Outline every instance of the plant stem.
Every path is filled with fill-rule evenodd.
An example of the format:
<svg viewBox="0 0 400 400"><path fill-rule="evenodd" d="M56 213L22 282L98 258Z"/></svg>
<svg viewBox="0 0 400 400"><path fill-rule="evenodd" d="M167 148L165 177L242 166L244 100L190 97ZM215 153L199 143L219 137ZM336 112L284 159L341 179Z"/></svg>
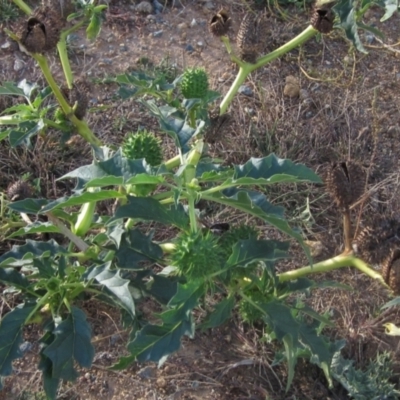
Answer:
<svg viewBox="0 0 400 400"><path fill-rule="evenodd" d="M56 217L53 214L49 212L45 214L52 223L59 228L61 233L65 236L72 242L76 245L79 250L83 252L87 251L89 249L89 245L80 238L73 233Z"/></svg>
<svg viewBox="0 0 400 400"><path fill-rule="evenodd" d="M237 76L230 89L220 104L220 115L225 113L237 92L240 86L251 72L267 64L277 58L283 55L307 41L318 32L311 25L304 30L304 31L281 47L258 59L255 64L241 63L239 64L240 68Z"/></svg>
<svg viewBox="0 0 400 400"><path fill-rule="evenodd" d="M195 233L196 231L197 233L198 227L197 220L195 212L195 195L196 194L192 193L189 198L188 201L189 214L190 226L191 232Z"/></svg>
<svg viewBox="0 0 400 400"><path fill-rule="evenodd" d="M347 267L351 266L356 268L370 277L380 282L382 285L387 286L382 276L371 268L365 263L360 259L352 255L340 255L330 259L317 263L312 266L308 266L294 270L288 271L277 275L280 282L284 282L297 279L316 273L321 273L330 271L338 269L343 267Z"/></svg>
<svg viewBox="0 0 400 400"><path fill-rule="evenodd" d="M14 3L25 13L29 15L33 12L32 11L30 7L22 0L13 0Z"/></svg>
<svg viewBox="0 0 400 400"><path fill-rule="evenodd" d="M46 57L40 54L36 53L31 55L37 62L42 71L43 74L64 112L70 119L76 128L79 135L80 135L89 143L95 146L101 146L102 144L100 140L96 137L87 125L85 121L79 120L73 113L72 109L65 99L53 77L50 70Z"/></svg>
<svg viewBox="0 0 400 400"><path fill-rule="evenodd" d="M67 31L63 31L60 36L60 40L57 45L57 48L60 60L66 81L67 83L68 89L72 89L73 83L73 76L68 56L66 43Z"/></svg>

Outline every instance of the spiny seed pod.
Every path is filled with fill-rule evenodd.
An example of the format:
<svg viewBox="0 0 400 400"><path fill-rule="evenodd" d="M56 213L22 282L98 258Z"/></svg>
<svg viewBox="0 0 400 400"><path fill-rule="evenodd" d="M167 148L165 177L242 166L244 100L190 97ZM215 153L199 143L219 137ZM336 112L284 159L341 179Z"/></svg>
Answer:
<svg viewBox="0 0 400 400"><path fill-rule="evenodd" d="M400 250L397 249L393 254L393 258L390 266L390 270L388 278L387 283L393 291L395 295L399 295L400 293Z"/></svg>
<svg viewBox="0 0 400 400"><path fill-rule="evenodd" d="M153 133L146 131L137 131L139 132L129 134L122 146L122 150L125 157L132 160L136 159L140 159L144 158L148 164L153 166L160 165L163 159L163 157L161 145L161 141L155 137Z"/></svg>
<svg viewBox="0 0 400 400"><path fill-rule="evenodd" d="M310 22L313 28L319 31L320 33L325 34L332 32L335 15L329 5L324 5L320 7L314 7Z"/></svg>
<svg viewBox="0 0 400 400"><path fill-rule="evenodd" d="M239 48L239 56L242 61L254 63L259 55L264 49L265 44L267 40L267 31L268 27L265 13L256 16L254 13L246 13L239 28L236 41Z"/></svg>
<svg viewBox="0 0 400 400"><path fill-rule="evenodd" d="M18 32L17 36L19 37L21 45L29 52L34 53L44 53L55 49L60 38L60 34L63 24L59 14L50 7L48 6L37 9L27 21L23 23Z"/></svg>
<svg viewBox="0 0 400 400"><path fill-rule="evenodd" d="M325 182L327 191L333 198L338 207L342 209L347 209L359 199L363 194L366 182L366 174L360 165L350 161L348 162L335 163L329 166L326 172Z"/></svg>
<svg viewBox="0 0 400 400"><path fill-rule="evenodd" d="M209 143L215 143L219 139L225 137L225 134L230 127L232 122L231 115L227 113L219 115L219 109L208 112L209 114L210 126L207 130L205 134L205 141Z"/></svg>
<svg viewBox="0 0 400 400"><path fill-rule="evenodd" d="M21 180L18 180L9 186L7 190L7 196L10 201L16 201L23 200L32 196L32 189L30 185L25 181Z"/></svg>
<svg viewBox="0 0 400 400"><path fill-rule="evenodd" d="M79 119L82 120L86 113L89 104L88 95L90 92L90 86L87 81L79 77L74 83L72 89L68 89L67 87L62 87L61 89L68 101L71 107L75 107L74 115Z"/></svg>
<svg viewBox="0 0 400 400"><path fill-rule="evenodd" d="M239 240L257 239L259 233L258 233L257 229L249 225L242 224L231 228L226 232L219 238L218 242L221 248L224 252L227 259L231 255L232 251L232 246L236 244Z"/></svg>
<svg viewBox="0 0 400 400"><path fill-rule="evenodd" d="M360 230L352 244L353 250L356 254L366 262L373 265L381 265L387 263L386 259L396 247L400 245L400 221L393 219L380 219Z"/></svg>
<svg viewBox="0 0 400 400"><path fill-rule="evenodd" d="M178 236L175 245L176 247L174 252L171 256L171 265L177 267L178 274L184 276L188 279L207 279L213 273L221 269L224 263L223 252L219 246L217 238L210 232L204 233L201 231L198 232L184 233Z"/></svg>
<svg viewBox="0 0 400 400"><path fill-rule="evenodd" d="M209 23L209 30L213 35L218 37L221 36L226 35L228 31L231 24L231 19L226 11L222 10L219 11L219 12L212 17Z"/></svg>
<svg viewBox="0 0 400 400"><path fill-rule="evenodd" d="M239 304L239 311L240 315L244 321L251 324L261 319L264 315L264 313L253 305L253 304L246 300L242 299ZM255 289L250 292L246 294L254 303L258 305L265 301L265 296L257 289Z"/></svg>
<svg viewBox="0 0 400 400"><path fill-rule="evenodd" d="M183 95L186 99L200 98L200 99L205 97L207 93L209 84L208 83L208 77L206 71L202 68L190 68L186 69L183 75L181 83L181 91Z"/></svg>

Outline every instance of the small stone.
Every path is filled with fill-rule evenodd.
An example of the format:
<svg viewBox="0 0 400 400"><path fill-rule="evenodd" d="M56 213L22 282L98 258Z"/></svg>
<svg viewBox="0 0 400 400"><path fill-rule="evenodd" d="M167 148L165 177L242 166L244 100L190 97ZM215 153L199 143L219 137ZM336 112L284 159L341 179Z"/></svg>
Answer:
<svg viewBox="0 0 400 400"><path fill-rule="evenodd" d="M197 44L197 46L201 48L204 47L204 42L200 41L198 41Z"/></svg>
<svg viewBox="0 0 400 400"><path fill-rule="evenodd" d="M163 11L164 8L165 7L156 0L153 0L153 5L155 10L160 12Z"/></svg>
<svg viewBox="0 0 400 400"><path fill-rule="evenodd" d="M243 85L239 87L238 92L241 94L243 94L247 96L251 96L253 95L253 91L250 87L246 85Z"/></svg>
<svg viewBox="0 0 400 400"><path fill-rule="evenodd" d="M147 379L154 378L158 375L157 374L156 368L155 368L151 366L147 366L138 371L137 374L138 375L143 379Z"/></svg>
<svg viewBox="0 0 400 400"><path fill-rule="evenodd" d="M183 23L178 24L176 28L177 28L178 32L180 32L186 30L188 28L188 24L185 22L181 22Z"/></svg>
<svg viewBox="0 0 400 400"><path fill-rule="evenodd" d="M188 44L187 46L186 44L185 51L186 51L190 53L194 52L195 50L192 45Z"/></svg>
<svg viewBox="0 0 400 400"><path fill-rule="evenodd" d="M151 35L154 37L161 37L163 33L163 30L160 30L155 32Z"/></svg>
<svg viewBox="0 0 400 400"><path fill-rule="evenodd" d="M195 20L194 17L190 24L191 27L195 27L197 24L196 18Z"/></svg>
<svg viewBox="0 0 400 400"><path fill-rule="evenodd" d="M284 95L288 97L293 98L298 97L300 93L300 86L297 78L293 76L290 75L286 77L286 84L284 88Z"/></svg>
<svg viewBox="0 0 400 400"><path fill-rule="evenodd" d="M8 41L5 42L5 43L1 45L1 48L4 49L8 49L11 45L12 44Z"/></svg>
<svg viewBox="0 0 400 400"><path fill-rule="evenodd" d="M24 67L24 63L20 59L16 59L14 63L14 69L15 71L19 71Z"/></svg>
<svg viewBox="0 0 400 400"><path fill-rule="evenodd" d="M153 6L147 1L142 1L135 7L135 11L136 11L143 14L151 14L153 11Z"/></svg>
<svg viewBox="0 0 400 400"><path fill-rule="evenodd" d="M26 341L22 343L19 347L20 352L23 354L24 354L32 349L33 346L31 342Z"/></svg>
<svg viewBox="0 0 400 400"><path fill-rule="evenodd" d="M119 50L122 52L124 52L128 50L127 46L126 45L122 43L122 44L119 45Z"/></svg>
<svg viewBox="0 0 400 400"><path fill-rule="evenodd" d="M156 16L152 14L148 14L150 15L147 15L146 19L151 22L155 22L157 18L156 17Z"/></svg>
<svg viewBox="0 0 400 400"><path fill-rule="evenodd" d="M246 107L245 106L244 111L250 115L254 115L255 113L255 112L253 108Z"/></svg>
<svg viewBox="0 0 400 400"><path fill-rule="evenodd" d="M372 44L374 42L375 38L375 36L371 33L372 32L366 31L364 35L365 35L366 42L369 44Z"/></svg>

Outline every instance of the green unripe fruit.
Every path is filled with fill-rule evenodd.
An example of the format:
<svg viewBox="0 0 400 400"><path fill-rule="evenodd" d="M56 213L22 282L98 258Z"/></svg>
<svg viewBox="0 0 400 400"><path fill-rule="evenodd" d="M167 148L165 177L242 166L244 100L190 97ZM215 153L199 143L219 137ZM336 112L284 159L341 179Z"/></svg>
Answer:
<svg viewBox="0 0 400 400"><path fill-rule="evenodd" d="M224 265L223 250L219 247L217 238L210 232L203 234L200 230L199 232L185 233L178 236L175 246L175 250L171 256L171 265L176 266L180 275L184 276L188 279L205 279L211 274L221 269Z"/></svg>
<svg viewBox="0 0 400 400"><path fill-rule="evenodd" d="M261 319L265 314L261 310L257 308L250 302L244 299L242 299L239 304L239 312L242 318L245 322L252 323L256 321ZM264 295L258 289L245 294L249 297L249 299L257 305L259 305L266 300Z"/></svg>
<svg viewBox="0 0 400 400"><path fill-rule="evenodd" d="M182 78L181 85L181 91L183 95L186 99L200 98L200 99L205 97L207 93L209 84L208 83L208 78L207 74L204 69L200 68L190 68L185 71Z"/></svg>
<svg viewBox="0 0 400 400"><path fill-rule="evenodd" d="M247 225L242 224L242 225L237 226L230 229L222 235L219 239L219 244L224 251L227 258L229 257L232 252L232 246L236 244L239 240L257 239L258 235L258 231L254 227Z"/></svg>
<svg viewBox="0 0 400 400"><path fill-rule="evenodd" d="M138 132L129 134L122 146L122 150L125 157L132 160L136 159L140 159L144 158L149 165L153 166L161 165L163 158L161 146L161 141L154 136L151 132L145 131L138 131Z"/></svg>

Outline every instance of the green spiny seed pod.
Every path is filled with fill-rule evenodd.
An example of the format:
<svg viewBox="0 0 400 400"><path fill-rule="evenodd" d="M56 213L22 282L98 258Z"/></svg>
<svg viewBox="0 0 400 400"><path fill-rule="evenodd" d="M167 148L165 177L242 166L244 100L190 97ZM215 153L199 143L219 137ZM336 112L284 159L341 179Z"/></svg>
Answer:
<svg viewBox="0 0 400 400"><path fill-rule="evenodd" d="M244 321L251 324L261 319L265 315L262 311L257 308L250 302L248 300L242 299L239 304L239 312L241 316ZM265 296L258 289L254 289L247 293L246 294L250 300L259 306L262 302L265 302Z"/></svg>
<svg viewBox="0 0 400 400"><path fill-rule="evenodd" d="M148 164L152 166L156 166L161 164L163 157L161 145L161 141L152 133L148 131L144 130L134 133L130 133L126 138L122 146L122 150L125 157L132 160L136 159L140 159L144 158Z"/></svg>
<svg viewBox="0 0 400 400"><path fill-rule="evenodd" d="M228 31L231 24L231 19L226 11L222 10L219 11L219 12L212 17L209 23L209 30L213 35L218 37L221 36L226 35Z"/></svg>
<svg viewBox="0 0 400 400"><path fill-rule="evenodd" d="M16 201L23 200L32 196L32 189L28 182L22 180L18 180L9 186L7 190L7 196L10 201Z"/></svg>
<svg viewBox="0 0 400 400"><path fill-rule="evenodd" d="M230 256L232 252L232 246L236 244L239 240L257 239L258 235L257 229L249 225L241 224L241 225L231 228L227 231L219 238L218 242L224 252L226 259Z"/></svg>
<svg viewBox="0 0 400 400"><path fill-rule="evenodd" d="M206 279L211 274L221 269L224 264L223 252L219 245L216 237L210 232L204 233L200 230L199 232L183 233L177 237L175 250L171 256L171 265L177 267L178 273L188 279Z"/></svg>
<svg viewBox="0 0 400 400"><path fill-rule="evenodd" d="M200 98L204 98L207 93L209 85L208 82L208 77L206 71L202 68L190 68L186 69L183 75L181 85L181 91L183 95L186 99Z"/></svg>

